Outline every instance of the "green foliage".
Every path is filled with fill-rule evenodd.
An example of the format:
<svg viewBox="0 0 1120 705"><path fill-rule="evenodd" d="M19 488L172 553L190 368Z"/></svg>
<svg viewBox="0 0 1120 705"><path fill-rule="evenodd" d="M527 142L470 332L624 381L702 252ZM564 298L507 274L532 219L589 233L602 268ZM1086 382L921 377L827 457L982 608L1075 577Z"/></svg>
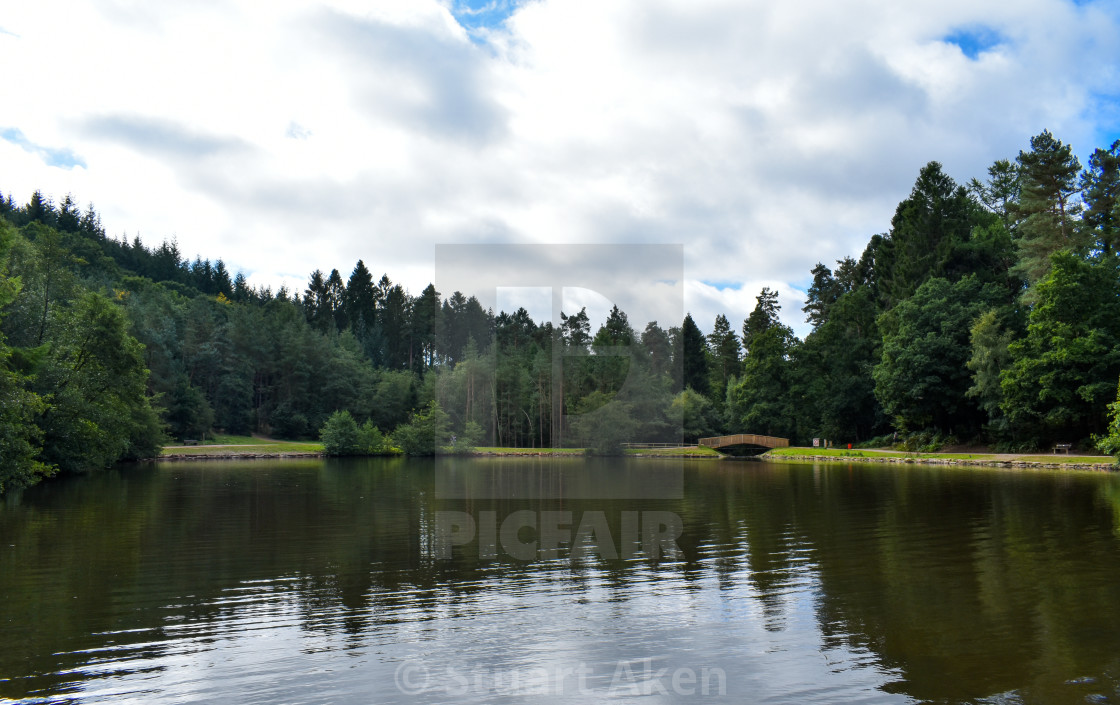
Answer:
<svg viewBox="0 0 1120 705"><path fill-rule="evenodd" d="M456 435L452 444L452 451L459 454L471 452L481 443L485 436L485 431L479 424L473 421L468 421L462 433Z"/></svg>
<svg viewBox="0 0 1120 705"><path fill-rule="evenodd" d="M397 427L392 434L392 443L406 454L415 456L434 455L441 447L450 445L449 420L447 415L436 401L431 401L423 408L412 415L410 421Z"/></svg>
<svg viewBox="0 0 1120 705"><path fill-rule="evenodd" d="M360 429L351 414L347 411L337 411L329 417L320 430L319 439L323 444L325 454L333 456L347 456L361 454Z"/></svg>
<svg viewBox="0 0 1120 705"><path fill-rule="evenodd" d="M980 408L988 417L989 429L999 434L1006 433L1008 426L1007 417L1002 413L1003 394L1001 386L1001 373L1008 366L1010 358L1009 346L1013 338L1012 331L1004 328L997 309L992 309L980 316L970 330L971 355L966 364L972 375L972 384L966 392L967 396L976 400Z"/></svg>
<svg viewBox="0 0 1120 705"><path fill-rule="evenodd" d="M764 287L756 298L756 306L744 322L742 344L749 356L754 342L755 338L764 333L770 328L779 324L778 314L780 307L778 300L778 292L772 290L768 287Z"/></svg>
<svg viewBox="0 0 1120 705"><path fill-rule="evenodd" d="M1120 280L1115 256L1091 263L1071 253L1060 252L1052 256L1050 273L1037 285L1037 303L1030 313L1026 337L1008 345L1012 364L1001 373L1002 410L1012 424L1016 438L1030 437L1043 442L1072 442L1102 431L1106 423L1106 406L1112 398L1114 381L1120 373Z"/></svg>
<svg viewBox="0 0 1120 705"><path fill-rule="evenodd" d="M1115 456L1120 463L1120 384L1118 384L1116 401L1109 405L1110 422L1105 435L1094 436L1095 445L1100 452Z"/></svg>
<svg viewBox="0 0 1120 705"><path fill-rule="evenodd" d="M1088 167L1081 177L1080 186L1085 209L1080 226L1083 240L1106 255L1120 253L1120 140L1116 140L1108 150L1096 149L1090 157Z"/></svg>
<svg viewBox="0 0 1120 705"><path fill-rule="evenodd" d="M777 292L766 288L737 336L723 315L706 339L690 316L668 331L649 321L639 338L617 306L593 337L586 310L552 323L535 323L525 310L495 314L461 291L444 298L430 285L417 297L358 262L347 280L337 270L312 272L305 292L256 290L220 260L185 260L173 241L155 247L107 238L93 208L82 214L69 196L57 203L38 192L25 207L0 199L2 285L0 289L0 445L7 487L59 470L85 469L152 452L161 437L160 423L181 439L217 431L299 438L342 423L336 412L347 412L359 439L341 445L356 453L389 446L375 429L388 429L413 454L465 449L483 440L501 446L563 447L584 442L600 452L616 452L623 441L666 441L724 432L759 432L805 440L816 435L855 442L892 431L929 432L923 447L950 433L1020 446L1079 439L1106 430L1113 383L1120 372L1116 264L1120 146L1095 151L1084 174L1068 146L1044 131L1016 161L1000 160L964 190L934 161L922 168L908 197L898 205L887 234L872 235L861 256L814 267L804 309L813 331L801 342L779 321ZM1078 220L1078 188L1086 210Z"/></svg>
<svg viewBox="0 0 1120 705"><path fill-rule="evenodd" d="M982 285L975 277L969 276L954 284L939 278L930 279L920 286L914 296L880 317L879 324L883 332L881 360L872 373L876 396L899 430L910 432L932 429L970 436L978 431L982 418L974 402L965 395L971 384L966 363L969 358L969 337L974 321L998 300L998 291L990 285Z"/></svg>
<svg viewBox="0 0 1120 705"><path fill-rule="evenodd" d="M387 453L392 450L387 437L368 419L360 429L359 436L360 444L365 454L375 455Z"/></svg>
<svg viewBox="0 0 1120 705"><path fill-rule="evenodd" d="M750 432L792 438L797 432L794 401L791 393L794 374L792 355L798 341L789 327L780 323L778 316L780 309L777 292L764 287L756 299L756 306L743 324L743 347L747 350L741 374L728 380L725 401L725 414L729 427L736 429L750 429Z"/></svg>
<svg viewBox="0 0 1120 705"><path fill-rule="evenodd" d="M908 452L929 453L939 452L946 446L958 445L959 441L956 436L943 434L935 430L925 430L904 435L902 439L893 446L897 450L904 450Z"/></svg>
<svg viewBox="0 0 1120 705"><path fill-rule="evenodd" d="M968 241L974 227L992 219L969 195L965 188L958 185L943 171L940 162L929 162L920 172L909 197L899 204L892 219L889 237L885 240L881 261L877 265L878 285L890 308L912 296L925 280L933 277L955 280L969 273L967 262L963 262L960 250Z"/></svg>
<svg viewBox="0 0 1120 705"><path fill-rule="evenodd" d="M164 400L167 407L165 415L168 425L168 432L176 439L201 439L213 426L214 414L202 391L190 384L186 376L180 376L172 393Z"/></svg>
<svg viewBox="0 0 1120 705"><path fill-rule="evenodd" d="M376 455L391 452L388 440L369 419L360 427L348 411L343 410L332 413L319 431L319 438L323 445L325 454L332 456Z"/></svg>
<svg viewBox="0 0 1120 705"><path fill-rule="evenodd" d="M43 461L66 471L84 471L104 468L123 458L153 457L165 440L147 394L148 371L143 363L143 347L128 332L128 320L123 310L101 295L90 292L54 314L53 318L50 353L35 379L33 389L50 403L41 420L44 437Z"/></svg>
<svg viewBox="0 0 1120 705"><path fill-rule="evenodd" d="M728 319L721 314L716 317L712 333L708 335L711 365L710 370L709 388L716 401L722 401L729 379L739 374L741 367L741 350L739 338L731 328Z"/></svg>
<svg viewBox="0 0 1120 705"><path fill-rule="evenodd" d="M843 293L820 312L817 326L792 353L791 392L799 427L805 429L805 435L856 441L881 432L886 426L886 419L874 394L873 369L880 359L880 334L876 322L878 311L872 289L866 285L859 285ZM837 290L843 291L848 285L836 282Z"/></svg>
<svg viewBox="0 0 1120 705"><path fill-rule="evenodd" d="M702 394L706 394L708 390L708 352L705 338L690 315L686 315L680 330L680 355L683 361L683 387L693 389Z"/></svg>
<svg viewBox="0 0 1120 705"><path fill-rule="evenodd" d="M783 437L797 437L796 412L790 392L792 377L791 354L797 342L790 328L779 323L774 323L761 332L754 334L741 376L730 380L727 391L727 414L729 423L733 428L746 429L753 433Z"/></svg>
<svg viewBox="0 0 1120 705"><path fill-rule="evenodd" d="M638 425L631 414L629 405L600 391L595 391L585 397L576 408L577 416L572 426L580 445L597 455L620 455L624 452L622 444L634 438Z"/></svg>
<svg viewBox="0 0 1120 705"><path fill-rule="evenodd" d="M1049 271L1052 253L1066 249L1076 249L1087 243L1076 228L1076 218L1082 208L1074 198L1078 190L1077 179L1081 166L1070 145L1064 144L1047 130L1030 139L1031 151L1020 151L1018 158L1021 191L1019 200L1013 209L1020 257L1015 270L1031 285L1041 281Z"/></svg>
<svg viewBox="0 0 1120 705"><path fill-rule="evenodd" d="M694 443L700 438L718 435L720 425L718 410L708 398L689 388L685 388L673 398L672 407L682 420L683 440L687 443Z"/></svg>
<svg viewBox="0 0 1120 705"><path fill-rule="evenodd" d="M1013 218L1012 213L1019 198L1020 182L1018 164L1006 159L1000 159L987 169L988 181L984 184L974 178L969 181L969 191L989 210L998 216L1006 230L1011 228Z"/></svg>
<svg viewBox="0 0 1120 705"><path fill-rule="evenodd" d="M4 335L0 332L0 495L6 490L30 485L52 474L56 470L39 459L42 448L42 432L34 422L45 409L46 405L40 397L26 388L28 378L11 368L12 349L5 343ZM15 300L22 286L20 278L7 276L6 260L14 240L14 232L0 221L0 317L8 305Z"/></svg>

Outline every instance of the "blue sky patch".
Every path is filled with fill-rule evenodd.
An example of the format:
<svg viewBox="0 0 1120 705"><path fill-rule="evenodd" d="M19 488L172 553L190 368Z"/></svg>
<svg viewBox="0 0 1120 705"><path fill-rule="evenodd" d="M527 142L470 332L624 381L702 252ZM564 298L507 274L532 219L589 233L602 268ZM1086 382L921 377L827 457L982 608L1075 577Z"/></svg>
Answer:
<svg viewBox="0 0 1120 705"><path fill-rule="evenodd" d="M702 280L700 282L717 290L722 291L726 289L730 289L735 290L742 286L742 282L737 282L725 280Z"/></svg>
<svg viewBox="0 0 1120 705"><path fill-rule="evenodd" d="M469 31L476 30L493 29L498 27L522 4L523 0L451 0L450 8L452 13L459 23Z"/></svg>
<svg viewBox="0 0 1120 705"><path fill-rule="evenodd" d="M1095 124L1095 143L1082 150L1086 155L1096 148L1108 149L1116 140L1120 139L1120 92L1105 92L1095 91L1090 94L1090 101L1082 116Z"/></svg>
<svg viewBox="0 0 1120 705"><path fill-rule="evenodd" d="M86 169L86 163L69 149L59 149L41 146L31 141L17 128L2 128L0 132L0 138L20 147L25 151L38 156L49 166L70 169L79 166Z"/></svg>
<svg viewBox="0 0 1120 705"><path fill-rule="evenodd" d="M998 32L988 27L979 26L979 27L962 28L954 31L942 38L945 43L952 44L958 47L966 57L973 60L977 59L979 54L989 50L1003 43L1004 39Z"/></svg>

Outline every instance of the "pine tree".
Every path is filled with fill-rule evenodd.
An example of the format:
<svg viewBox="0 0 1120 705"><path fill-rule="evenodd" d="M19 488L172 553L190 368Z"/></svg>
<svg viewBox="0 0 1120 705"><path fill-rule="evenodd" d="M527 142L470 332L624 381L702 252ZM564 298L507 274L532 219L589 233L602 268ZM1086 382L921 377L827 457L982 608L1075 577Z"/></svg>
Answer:
<svg viewBox="0 0 1120 705"><path fill-rule="evenodd" d="M372 275L362 260L359 260L349 278L346 286L344 303L346 311L346 318L355 329L371 327L375 323L376 317L376 298Z"/></svg>
<svg viewBox="0 0 1120 705"><path fill-rule="evenodd" d="M412 303L412 337L414 341L413 359L412 368L421 371L433 367L436 361L435 324L440 295L433 285L429 284Z"/></svg>
<svg viewBox="0 0 1120 705"><path fill-rule="evenodd" d="M1090 243L1093 248L1106 254L1120 251L1120 140L1116 140L1108 150L1096 149L1090 158L1087 170L1082 174L1080 185L1085 209L1081 224L1083 231L1082 240Z"/></svg>
<svg viewBox="0 0 1120 705"><path fill-rule="evenodd" d="M78 232L80 228L81 213L69 192L59 205L57 216L57 229L67 232Z"/></svg>
<svg viewBox="0 0 1120 705"><path fill-rule="evenodd" d="M1048 130L1031 138L1031 152L1020 151L1017 161L1019 166L1021 182L1020 200L1012 210L1016 220L1015 232L1020 256L1017 272L1032 286L1043 278L1050 270L1050 254L1061 250L1076 249L1083 243L1077 235L1076 220L1081 208L1074 198L1077 192L1077 178L1081 165L1070 146L1054 138Z"/></svg>
<svg viewBox="0 0 1120 705"><path fill-rule="evenodd" d="M79 223L79 231L83 234L96 239L101 240L105 240L105 232L102 226L99 214L95 210L93 204L89 202L86 212L83 214Z"/></svg>
<svg viewBox="0 0 1120 705"><path fill-rule="evenodd" d="M345 307L345 287L338 269L333 269L326 281L326 305L332 316L335 330L340 332L346 329L348 324Z"/></svg>
<svg viewBox="0 0 1120 705"><path fill-rule="evenodd" d="M975 198L990 211L1000 217L1005 226L1010 230L1013 224L1013 210L1019 198L1020 188L1019 170L1017 165L1008 160L998 160L987 169L989 178L986 184L974 178L970 180L968 188Z"/></svg>
<svg viewBox="0 0 1120 705"><path fill-rule="evenodd" d="M828 318L828 311L842 292L839 284L832 274L831 270L822 263L818 263L811 271L814 280L808 289L806 305L801 309L807 314L806 321L812 324L815 329L820 327Z"/></svg>
<svg viewBox="0 0 1120 705"><path fill-rule="evenodd" d="M950 273L957 250L968 241L978 209L964 188L943 172L941 164L933 160L922 168L909 197L898 205L891 223L889 256L882 271L877 272L881 292L887 296L888 308L911 296L924 281L931 277L938 276L956 279L965 272Z"/></svg>
<svg viewBox="0 0 1120 705"><path fill-rule="evenodd" d="M561 320L560 329L567 347L572 350L586 352L591 341L589 317L584 306L578 313L569 316L561 312Z"/></svg>
<svg viewBox="0 0 1120 705"><path fill-rule="evenodd" d="M680 333L683 377L683 387L690 388L701 394L707 395L709 391L708 368L708 355L706 341L703 334L696 325L690 314L687 314L683 322Z"/></svg>
<svg viewBox="0 0 1120 705"><path fill-rule="evenodd" d="M743 327L743 346L749 355L754 339L778 323L778 312L780 308L778 301L778 292L772 290L768 287L764 287L756 299L756 307L744 322Z"/></svg>
<svg viewBox="0 0 1120 705"><path fill-rule="evenodd" d="M710 373L710 391L717 402L722 402L729 379L739 374L741 366L740 344L738 336L731 328L727 317L719 313L716 318L712 333L707 336L710 350L712 363Z"/></svg>
<svg viewBox="0 0 1120 705"><path fill-rule="evenodd" d="M54 206L50 199L44 196L40 190L35 190L33 193L29 202L25 208L26 217L29 222L40 222L45 225L52 226L56 223L57 217L56 211Z"/></svg>

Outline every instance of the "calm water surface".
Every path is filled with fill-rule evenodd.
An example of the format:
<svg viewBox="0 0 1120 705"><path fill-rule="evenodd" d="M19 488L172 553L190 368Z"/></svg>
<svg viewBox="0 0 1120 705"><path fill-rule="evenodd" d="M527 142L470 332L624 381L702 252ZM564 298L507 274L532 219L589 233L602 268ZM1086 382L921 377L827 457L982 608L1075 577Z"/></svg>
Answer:
<svg viewBox="0 0 1120 705"><path fill-rule="evenodd" d="M1113 475L831 465L774 465L762 463L493 459L421 462L398 460L167 463L57 481L0 500L0 701L151 703L563 703L628 702L843 703L1120 703L1120 477ZM673 533L666 516L680 520L676 549L654 559L646 530ZM539 539L560 547L525 561L510 557ZM448 516L471 518L447 544ZM677 475L676 496L648 474ZM572 533L582 555L571 558Z"/></svg>

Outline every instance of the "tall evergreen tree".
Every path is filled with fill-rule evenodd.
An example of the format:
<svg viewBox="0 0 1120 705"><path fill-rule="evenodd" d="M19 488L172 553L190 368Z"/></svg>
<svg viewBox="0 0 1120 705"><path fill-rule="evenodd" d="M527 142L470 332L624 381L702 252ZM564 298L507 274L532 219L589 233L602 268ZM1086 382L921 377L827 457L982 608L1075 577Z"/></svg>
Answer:
<svg viewBox="0 0 1120 705"><path fill-rule="evenodd" d="M807 314L806 321L812 324L815 330L827 320L829 308L839 297L842 292L841 287L828 267L818 262L811 271L814 279L808 289L806 303L802 310Z"/></svg>
<svg viewBox="0 0 1120 705"><path fill-rule="evenodd" d="M560 328L566 347L572 351L586 351L591 341L589 318L585 306L578 313L570 315L561 312L561 321Z"/></svg>
<svg viewBox="0 0 1120 705"><path fill-rule="evenodd" d="M709 393L708 364L708 353L705 337L695 323L691 315L687 314L682 324L680 336L681 344L683 383L684 388L691 388L704 396Z"/></svg>
<svg viewBox="0 0 1120 705"><path fill-rule="evenodd" d="M1008 230L1012 228L1014 220L1013 211L1019 199L1020 183L1018 165L1006 159L1000 159L988 168L988 179L985 184L974 178L969 181L969 190L988 210L997 215Z"/></svg>
<svg viewBox="0 0 1120 705"><path fill-rule="evenodd" d="M77 205L69 192L59 204L57 219L57 228L62 231L69 232L78 232L80 228L81 213Z"/></svg>
<svg viewBox="0 0 1120 705"><path fill-rule="evenodd" d="M1012 424L1018 441L1077 441L1104 430L1106 423L1106 406L1113 398L1113 383L1120 373L1120 274L1115 256L1100 262L1090 262L1067 251L1052 256L1052 269L1037 286L1036 301L1030 312L1026 337L1011 342L1009 349L1011 363L1001 372L1002 409Z"/></svg>
<svg viewBox="0 0 1120 705"><path fill-rule="evenodd" d="M755 339L770 328L779 324L778 312L780 308L778 301L778 292L764 287L756 298L756 306L745 320L743 326L743 336L742 343L748 354Z"/></svg>
<svg viewBox="0 0 1120 705"><path fill-rule="evenodd" d="M888 308L911 296L926 279L936 276L957 279L966 272L954 271L957 251L969 238L973 226L976 222L977 209L965 189L943 172L941 163L933 161L922 168L909 197L898 205L891 223L889 257L882 271L877 272L880 290L886 296Z"/></svg>
<svg viewBox="0 0 1120 705"><path fill-rule="evenodd" d="M436 357L435 327L440 295L433 285L429 284L412 303L412 335L415 345L412 368L421 371L430 368L435 365Z"/></svg>
<svg viewBox="0 0 1120 705"><path fill-rule="evenodd" d="M345 289L344 305L346 312L346 317L350 324L356 331L360 328L364 330L376 322L376 295L372 275L362 260L358 260L347 282ZM364 336L358 335L359 340Z"/></svg>
<svg viewBox="0 0 1120 705"><path fill-rule="evenodd" d="M1050 254L1065 249L1075 249L1084 243L1078 236L1076 219L1081 209L1075 198L1077 193L1077 179L1081 166L1070 145L1064 144L1047 131L1031 138L1029 152L1020 151L1018 159L1021 188L1020 199L1013 210L1016 220L1016 233L1019 252L1018 273L1032 286L1043 278L1050 269Z"/></svg>
<svg viewBox="0 0 1120 705"><path fill-rule="evenodd" d="M338 270L333 268L325 283L326 293L326 305L333 319L334 330L341 332L348 327L347 312L345 306L346 295L345 286Z"/></svg>
<svg viewBox="0 0 1120 705"><path fill-rule="evenodd" d="M712 333L707 336L709 345L711 361L710 380L710 392L715 401L722 403L725 396L728 381L734 376L739 375L741 364L741 349L738 335L732 330L726 316L720 314L716 317Z"/></svg>
<svg viewBox="0 0 1120 705"><path fill-rule="evenodd" d="M650 373L654 375L669 375L671 379L678 380L680 375L673 368L672 346L668 333L654 322L650 321L641 335L641 342L646 352Z"/></svg>
<svg viewBox="0 0 1120 705"><path fill-rule="evenodd" d="M1108 150L1096 149L1089 159L1088 167L1081 177L1080 186L1085 209L1081 224L1083 231L1082 240L1087 242L1095 249L1105 254L1120 253L1120 140L1116 140Z"/></svg>
<svg viewBox="0 0 1120 705"><path fill-rule="evenodd" d="M972 382L966 364L970 356L970 331L978 316L1000 302L999 289L970 276L954 283L938 277L927 280L914 295L880 317L878 322L883 334L881 361L874 368L875 393L886 412L893 418L898 429L912 432L930 429L969 436L979 431L983 418L976 404L965 396Z"/></svg>

